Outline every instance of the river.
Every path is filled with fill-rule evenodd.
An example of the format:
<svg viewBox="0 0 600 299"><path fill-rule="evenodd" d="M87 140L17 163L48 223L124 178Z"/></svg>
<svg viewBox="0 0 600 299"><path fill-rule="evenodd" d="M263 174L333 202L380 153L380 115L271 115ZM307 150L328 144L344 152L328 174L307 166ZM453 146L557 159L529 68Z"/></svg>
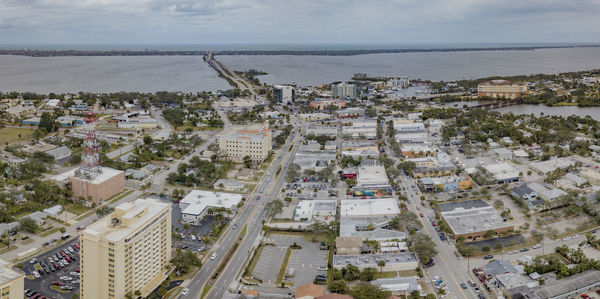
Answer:
<svg viewBox="0 0 600 299"><path fill-rule="evenodd" d="M294 83L300 85L314 85L348 80L356 73L366 73L373 76L384 75L404 75L414 79L443 80L447 81L501 75L515 75L539 73L554 73L585 70L595 68L600 68L600 48L559 48L524 51L485 51L463 52L439 52L374 54L351 56L288 56L284 55L254 56L217 56L216 58L235 70L259 69L268 73L268 75L260 76L260 80L269 84Z"/></svg>
<svg viewBox="0 0 600 299"><path fill-rule="evenodd" d="M27 91L41 93L50 93L77 92L82 91L95 92L134 91L148 92L161 91L182 91L187 92L224 90L231 88L226 81L218 77L216 72L206 64L200 56L103 56L91 57L87 56L55 57L0 56L0 91Z"/></svg>

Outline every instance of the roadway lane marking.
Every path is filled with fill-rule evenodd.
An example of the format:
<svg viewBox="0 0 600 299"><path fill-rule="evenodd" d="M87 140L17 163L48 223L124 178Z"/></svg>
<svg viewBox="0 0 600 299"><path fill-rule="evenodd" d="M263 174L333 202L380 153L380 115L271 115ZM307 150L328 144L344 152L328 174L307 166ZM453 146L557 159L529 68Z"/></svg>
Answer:
<svg viewBox="0 0 600 299"><path fill-rule="evenodd" d="M460 287L457 281L454 276L450 271L449 273L452 279L455 283L458 289L462 294L464 297L465 298L469 298L466 295L466 294L462 288L463 287ZM439 256L443 263L448 265L445 260L441 254L439 254Z"/></svg>

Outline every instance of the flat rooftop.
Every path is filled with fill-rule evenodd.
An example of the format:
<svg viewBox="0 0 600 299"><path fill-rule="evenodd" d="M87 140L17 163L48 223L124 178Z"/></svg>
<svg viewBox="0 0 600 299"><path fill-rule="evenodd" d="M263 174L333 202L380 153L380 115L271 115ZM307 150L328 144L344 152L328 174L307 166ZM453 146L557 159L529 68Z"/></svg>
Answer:
<svg viewBox="0 0 600 299"><path fill-rule="evenodd" d="M342 200L340 212L341 217L352 217L375 216L394 216L400 213L399 206L394 198L381 198L377 199L370 199L348 200Z"/></svg>
<svg viewBox="0 0 600 299"><path fill-rule="evenodd" d="M357 266L374 265L377 269L377 262L382 260L386 262L386 264L393 264L413 262L417 261L415 254L410 252L402 252L398 253L374 254L348 255L333 255L333 265L338 266L343 266L351 264Z"/></svg>
<svg viewBox="0 0 600 299"><path fill-rule="evenodd" d="M89 181L93 184L99 184L120 174L125 172L123 171L107 167L101 167L102 171L103 172L92 175L92 177ZM70 178L75 177L79 179L86 180L84 176L75 176L75 172L81 168L76 168L52 177L52 180L57 181L64 182Z"/></svg>
<svg viewBox="0 0 600 299"><path fill-rule="evenodd" d="M9 267L7 262L3 260L0 259L0 285L2 285L6 283L14 280L22 276L24 276L24 274L13 270Z"/></svg>
<svg viewBox="0 0 600 299"><path fill-rule="evenodd" d="M118 242L134 233L153 219L159 214L170 209L170 203L164 203L154 199L137 199L131 202L125 202L116 207L114 212L89 226L81 232L83 236L87 235L113 242ZM121 220L121 224L117 226L112 226L112 218L115 216Z"/></svg>
<svg viewBox="0 0 600 299"><path fill-rule="evenodd" d="M182 211L183 214L199 215L208 207L216 207L231 208L239 203L244 195L234 193L216 192L200 190L193 190L185 196L179 203L180 205L187 205Z"/></svg>
<svg viewBox="0 0 600 299"><path fill-rule="evenodd" d="M455 235L459 235L479 232L499 229L513 226L506 223L494 208L481 200L472 200L470 201L456 202L445 204L439 204L438 207L442 210L441 215L448 224Z"/></svg>

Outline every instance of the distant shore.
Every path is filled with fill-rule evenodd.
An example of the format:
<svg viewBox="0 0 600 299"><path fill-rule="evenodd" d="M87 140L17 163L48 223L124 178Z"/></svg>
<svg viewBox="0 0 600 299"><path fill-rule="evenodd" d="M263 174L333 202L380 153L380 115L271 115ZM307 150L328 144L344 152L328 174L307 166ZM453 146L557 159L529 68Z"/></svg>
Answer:
<svg viewBox="0 0 600 299"><path fill-rule="evenodd" d="M53 57L76 56L203 56L209 53L215 55L284 55L303 56L307 55L322 56L350 56L370 54L408 53L431 52L457 52L480 51L525 51L543 49L600 47L600 44L596 45L565 45L543 46L523 46L501 47L468 47L462 48L458 47L448 48L423 48L415 49L411 48L385 49L351 49L329 50L220 50L216 51L196 50L187 51L183 50L52 50L30 49L0 49L0 55L14 55L36 57Z"/></svg>

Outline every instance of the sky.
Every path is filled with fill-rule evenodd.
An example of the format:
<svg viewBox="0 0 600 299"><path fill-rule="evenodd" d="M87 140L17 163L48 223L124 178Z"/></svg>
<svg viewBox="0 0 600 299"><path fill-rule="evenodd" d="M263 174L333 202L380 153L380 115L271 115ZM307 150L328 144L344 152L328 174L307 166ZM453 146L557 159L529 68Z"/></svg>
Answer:
<svg viewBox="0 0 600 299"><path fill-rule="evenodd" d="M0 44L228 44L263 43L286 44L451 43L536 43L553 42L576 43L600 43L600 0L194 0L0 0Z"/></svg>

